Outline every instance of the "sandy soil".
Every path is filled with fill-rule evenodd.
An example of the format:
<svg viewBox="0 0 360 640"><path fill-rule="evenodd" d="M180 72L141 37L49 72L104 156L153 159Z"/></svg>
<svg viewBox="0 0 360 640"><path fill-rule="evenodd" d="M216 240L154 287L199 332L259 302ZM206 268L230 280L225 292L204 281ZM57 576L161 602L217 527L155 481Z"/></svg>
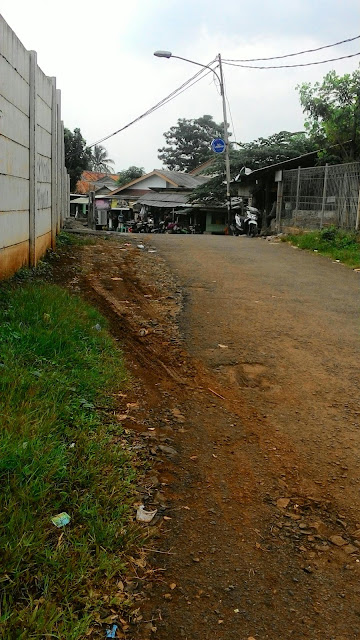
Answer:
<svg viewBox="0 0 360 640"><path fill-rule="evenodd" d="M143 492L145 506L158 508L158 514L149 529L149 557L154 577L142 584L141 623L125 635L134 639L178 640L280 640L354 640L360 638L360 520L359 473L360 427L358 306L359 274L321 257L296 250L287 245L259 239L165 235L112 241L99 239L96 245L70 249L61 271L65 283L99 306L109 319L112 332L121 343L134 379L138 403L128 421L142 435L152 461Z"/></svg>

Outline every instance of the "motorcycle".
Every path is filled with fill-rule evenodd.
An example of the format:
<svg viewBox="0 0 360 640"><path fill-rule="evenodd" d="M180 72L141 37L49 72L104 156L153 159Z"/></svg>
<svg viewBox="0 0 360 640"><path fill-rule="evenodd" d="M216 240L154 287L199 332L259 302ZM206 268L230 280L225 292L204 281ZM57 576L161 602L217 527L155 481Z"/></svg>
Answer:
<svg viewBox="0 0 360 640"><path fill-rule="evenodd" d="M235 236L242 235L246 235L249 237L254 237L258 235L259 231L258 225L259 213L258 209L253 207L247 206L243 216L240 212L235 214L234 222L232 226L232 230Z"/></svg>

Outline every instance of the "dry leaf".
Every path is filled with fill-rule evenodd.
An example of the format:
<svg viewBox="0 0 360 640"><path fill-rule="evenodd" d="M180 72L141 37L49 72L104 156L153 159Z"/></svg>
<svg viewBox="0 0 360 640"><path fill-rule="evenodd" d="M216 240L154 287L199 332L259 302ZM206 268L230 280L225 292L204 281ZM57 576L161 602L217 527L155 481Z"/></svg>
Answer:
<svg viewBox="0 0 360 640"><path fill-rule="evenodd" d="M279 498L276 503L277 507L282 508L286 508L288 505L290 501L290 498Z"/></svg>

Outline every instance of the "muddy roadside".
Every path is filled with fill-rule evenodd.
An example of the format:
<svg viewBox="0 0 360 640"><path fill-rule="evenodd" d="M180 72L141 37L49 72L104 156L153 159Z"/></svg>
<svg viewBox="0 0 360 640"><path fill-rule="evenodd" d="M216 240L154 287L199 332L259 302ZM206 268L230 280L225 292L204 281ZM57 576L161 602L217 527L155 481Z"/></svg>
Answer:
<svg viewBox="0 0 360 640"><path fill-rule="evenodd" d="M113 335L120 341L133 377L134 406L124 425L137 431L148 451L151 467L142 497L146 508L158 511L149 528L148 562L152 570L145 581L139 583L142 599L137 628L128 629L124 636L134 638L243 639L329 638L352 640L360 636L358 596L359 525L333 501L321 487L306 492L307 482L302 481L303 461L288 439L271 426L246 395L232 395L205 363L189 354L178 326L184 302L181 287L162 258L146 242L143 249L123 238L118 242L100 239L95 245L69 249L54 271L58 280L96 305L109 320Z"/></svg>

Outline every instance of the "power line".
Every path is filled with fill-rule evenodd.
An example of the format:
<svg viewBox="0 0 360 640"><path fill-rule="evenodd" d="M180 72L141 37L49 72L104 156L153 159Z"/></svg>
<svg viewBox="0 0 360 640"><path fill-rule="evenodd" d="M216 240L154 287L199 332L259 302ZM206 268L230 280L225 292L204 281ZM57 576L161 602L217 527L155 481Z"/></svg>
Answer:
<svg viewBox="0 0 360 640"><path fill-rule="evenodd" d="M95 142L88 146L89 149L105 141L128 128L134 124L152 113L166 104L205 77L212 71L208 70L204 73L205 69L201 69L179 87L172 92L155 105L139 116L119 129L112 133ZM210 62L208 66L214 63L215 59Z"/></svg>
<svg viewBox="0 0 360 640"><path fill-rule="evenodd" d="M230 66L234 66L243 68L254 69L277 69L286 68L303 67L322 64L355 57L360 55L360 51L356 53L331 59L320 61L316 61L307 63L303 63L288 65L281 65L263 66L247 65L239 64L234 62L230 62L223 60L223 63Z"/></svg>
<svg viewBox="0 0 360 640"><path fill-rule="evenodd" d="M241 62L239 63L248 62L265 61L272 60L281 59L318 51L328 48L334 47L345 43L353 41L360 38L360 34L358 36L351 38L346 39L335 43L322 46L317 48L305 50L299 52L278 56L268 57L264 58L242 59L223 59L224 62Z"/></svg>

